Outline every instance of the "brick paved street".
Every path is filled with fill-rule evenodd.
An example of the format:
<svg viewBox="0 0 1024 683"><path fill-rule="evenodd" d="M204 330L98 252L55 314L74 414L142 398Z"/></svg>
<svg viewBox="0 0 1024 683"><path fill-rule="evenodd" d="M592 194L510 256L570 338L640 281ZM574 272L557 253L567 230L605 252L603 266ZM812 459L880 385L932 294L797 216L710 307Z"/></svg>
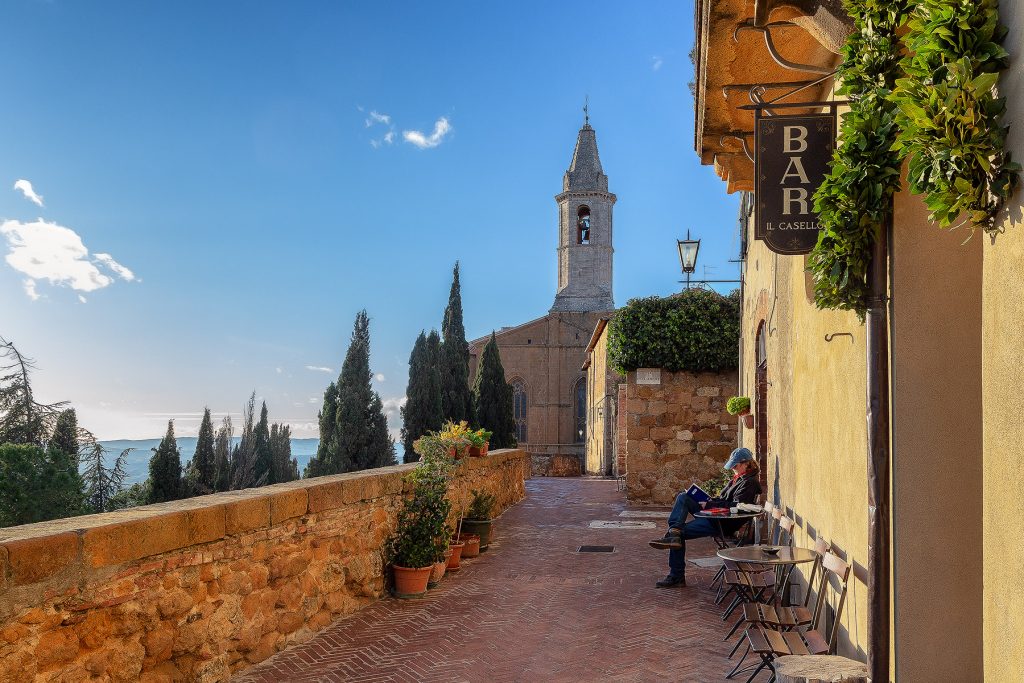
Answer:
<svg viewBox="0 0 1024 683"><path fill-rule="evenodd" d="M667 554L648 548L647 541L663 532L664 519L654 519L658 529L591 529L591 521L645 521L643 517L619 517L626 508L623 495L610 480L541 478L527 481L528 498L505 513L496 523L496 541L479 558L465 562L461 571L449 575L421 601L385 599L325 629L307 643L290 648L235 678L247 682L320 681L484 681L491 683L518 681L683 681L690 683L725 681L727 645L721 640L726 632L707 586L714 572L690 565L687 588L658 589L652 584L667 572ZM690 543L688 558L715 555L710 540ZM576 553L582 544L614 545L615 553Z"/></svg>

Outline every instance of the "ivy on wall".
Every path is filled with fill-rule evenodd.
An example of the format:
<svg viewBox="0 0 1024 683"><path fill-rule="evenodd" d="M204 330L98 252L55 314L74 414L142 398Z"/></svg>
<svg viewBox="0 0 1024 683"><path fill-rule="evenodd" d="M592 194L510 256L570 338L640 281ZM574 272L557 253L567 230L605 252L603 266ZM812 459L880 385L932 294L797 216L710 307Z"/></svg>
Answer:
<svg viewBox="0 0 1024 683"><path fill-rule="evenodd" d="M609 323L608 344L608 361L620 374L643 367L664 368L670 372L687 371L716 371L734 369L738 366L740 319L740 303L738 290L726 296L705 289L689 289L677 295L665 298L651 297L630 300L626 307L618 311Z"/></svg>
<svg viewBox="0 0 1024 683"><path fill-rule="evenodd" d="M1019 168L1004 151L1007 129L999 124L1006 102L995 94L999 71L1005 68L1009 58L1001 46L1006 30L999 25L996 0L923 0L919 1L847 0L846 7L856 26L844 47L838 76L842 84L837 93L848 96L851 110L842 117L839 143L829 172L814 198L822 229L809 261L817 307L855 311L863 319L867 306L867 271L872 245L892 213L892 195L899 190L902 159L909 154L909 182L912 192L923 194L933 220L946 227L963 211L971 225L994 231L996 214L1015 188ZM904 27L908 30L903 43L897 35Z"/></svg>
<svg viewBox="0 0 1024 683"><path fill-rule="evenodd" d="M1005 99L997 97L995 90L1000 72L1008 66L1009 56L1001 44L1008 30L999 23L998 2L991 0L951 2L947 0L923 0L914 5L905 39L909 54L901 63L907 77L899 79L892 97L898 105L897 122L899 133L895 148L909 156L908 181L913 192L923 194L932 220L947 228L957 216L964 212L965 221L989 231L996 230L995 217L1014 190L1020 165L1012 162L1005 148L1008 128L999 124L1006 107Z"/></svg>
<svg viewBox="0 0 1024 683"><path fill-rule="evenodd" d="M900 158L890 150L896 140L896 106L891 97L900 69L899 40L896 33L905 16L907 1L849 0L845 6L855 22L855 30L843 47L843 60L837 75L842 84L838 92L850 99L850 109L842 118L839 144L833 155L831 169L814 197L821 227L818 243L809 256L808 267L813 276L816 305L820 308L855 310L862 318L867 308L867 270L873 241L883 228L892 211L892 196L900 187Z"/></svg>

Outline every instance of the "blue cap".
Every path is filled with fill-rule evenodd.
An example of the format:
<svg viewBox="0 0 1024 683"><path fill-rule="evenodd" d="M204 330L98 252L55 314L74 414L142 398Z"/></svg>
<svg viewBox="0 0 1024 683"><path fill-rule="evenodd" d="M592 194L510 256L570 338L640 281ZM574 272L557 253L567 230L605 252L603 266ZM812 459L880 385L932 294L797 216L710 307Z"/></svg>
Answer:
<svg viewBox="0 0 1024 683"><path fill-rule="evenodd" d="M732 469L740 463L753 460L753 455L751 451L743 446L732 451L730 457L724 465L725 469Z"/></svg>

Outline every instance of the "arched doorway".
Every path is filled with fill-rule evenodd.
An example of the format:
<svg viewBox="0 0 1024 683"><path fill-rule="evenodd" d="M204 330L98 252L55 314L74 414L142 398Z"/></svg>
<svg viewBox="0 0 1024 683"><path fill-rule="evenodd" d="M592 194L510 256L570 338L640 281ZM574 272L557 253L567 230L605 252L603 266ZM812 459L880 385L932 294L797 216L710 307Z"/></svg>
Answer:
<svg viewBox="0 0 1024 683"><path fill-rule="evenodd" d="M767 396L768 380L768 372L766 346L767 338L765 321L761 321L756 334L755 351L756 366L755 371L755 453L760 470L760 481L763 490L767 490L768 416Z"/></svg>

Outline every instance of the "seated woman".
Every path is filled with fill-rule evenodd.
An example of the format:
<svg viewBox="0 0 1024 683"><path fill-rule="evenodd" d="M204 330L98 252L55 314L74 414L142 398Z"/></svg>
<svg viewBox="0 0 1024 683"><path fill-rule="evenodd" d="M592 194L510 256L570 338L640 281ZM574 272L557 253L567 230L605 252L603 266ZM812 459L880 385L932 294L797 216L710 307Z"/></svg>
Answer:
<svg viewBox="0 0 1024 683"><path fill-rule="evenodd" d="M697 518L687 523L686 517L705 508L724 508L733 507L740 503L753 503L762 490L758 478L758 466L750 450L746 448L736 448L723 467L734 471L734 476L718 497L699 504L686 493L680 493L677 497L668 521L669 528L663 538L650 542L651 546L658 549L669 549L669 575L655 584L659 587L685 586L685 540L713 536L716 532L716 523L720 523L725 534L733 533L745 522L740 520L723 520L719 522L706 518Z"/></svg>

